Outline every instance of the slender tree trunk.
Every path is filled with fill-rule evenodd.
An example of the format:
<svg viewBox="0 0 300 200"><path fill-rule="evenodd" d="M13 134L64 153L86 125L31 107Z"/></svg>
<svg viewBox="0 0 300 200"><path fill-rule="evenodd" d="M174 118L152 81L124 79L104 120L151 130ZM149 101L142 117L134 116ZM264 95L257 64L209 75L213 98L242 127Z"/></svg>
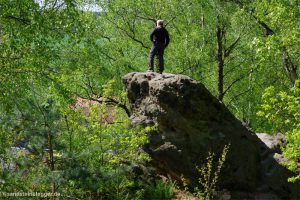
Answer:
<svg viewBox="0 0 300 200"><path fill-rule="evenodd" d="M65 114L64 118L66 123L67 129L69 133L69 152L73 153L72 152L72 148L73 150L72 145L72 138L73 132L70 127L67 116Z"/></svg>
<svg viewBox="0 0 300 200"><path fill-rule="evenodd" d="M290 58L287 50L286 47L283 47L283 53L282 55L283 65L289 78L294 86L295 86L297 78L297 73L295 65L293 63Z"/></svg>
<svg viewBox="0 0 300 200"><path fill-rule="evenodd" d="M50 132L49 134L48 132L48 139L49 155L49 163L48 165L51 171L54 171L54 160L53 145L53 137ZM52 200L56 199L55 196L54 197L56 191L56 187L55 183L52 183L51 190L52 194L51 198Z"/></svg>
<svg viewBox="0 0 300 200"><path fill-rule="evenodd" d="M221 101L223 101L224 93L223 89L224 85L224 80L223 82L224 74L224 54L223 45L222 41L224 33L224 28L220 26L219 22L217 25L217 58L218 76L218 99Z"/></svg>

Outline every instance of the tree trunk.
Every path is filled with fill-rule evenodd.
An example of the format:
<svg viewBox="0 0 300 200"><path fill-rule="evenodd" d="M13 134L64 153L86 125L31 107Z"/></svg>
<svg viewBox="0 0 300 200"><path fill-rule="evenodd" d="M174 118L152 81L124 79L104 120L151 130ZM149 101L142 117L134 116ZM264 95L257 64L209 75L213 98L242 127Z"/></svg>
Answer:
<svg viewBox="0 0 300 200"><path fill-rule="evenodd" d="M223 77L224 79L224 56L223 45L222 41L224 33L224 28L220 26L219 22L217 25L217 58L218 76L218 96L217 98L221 101L223 101L224 94L223 90L224 84Z"/></svg>
<svg viewBox="0 0 300 200"><path fill-rule="evenodd" d="M54 172L54 160L53 145L53 137L50 132L49 134L48 132L48 140L49 156L49 161L48 166L52 172L53 170ZM51 187L51 191L52 195L51 198L52 200L56 199L55 197L56 187L55 183L52 183Z"/></svg>
<svg viewBox="0 0 300 200"><path fill-rule="evenodd" d="M294 65L290 58L287 50L286 47L283 47L283 52L282 57L283 61L283 65L289 78L294 86L296 85L297 75L296 67Z"/></svg>

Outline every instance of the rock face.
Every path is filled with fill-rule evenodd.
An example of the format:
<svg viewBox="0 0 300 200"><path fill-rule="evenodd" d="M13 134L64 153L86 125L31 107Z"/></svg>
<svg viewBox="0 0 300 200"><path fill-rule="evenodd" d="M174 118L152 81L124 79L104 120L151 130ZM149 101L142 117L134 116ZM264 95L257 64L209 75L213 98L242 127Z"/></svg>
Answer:
<svg viewBox="0 0 300 200"><path fill-rule="evenodd" d="M286 145L286 140L283 134L279 133L275 135L271 135L264 133L257 133L256 135L258 136L260 140L262 140L267 147L268 147L269 151L273 151L271 152L281 154L281 147Z"/></svg>
<svg viewBox="0 0 300 200"><path fill-rule="evenodd" d="M157 124L159 130L149 135L150 143L144 148L152 157L154 165L160 170L169 174L175 179L179 180L182 175L192 187L197 185L199 175L196 166L202 166L209 151L220 153L225 145L231 144L227 157L225 165L222 169L220 180L220 187L225 188L231 191L240 191L252 193L256 192L260 186L263 192L269 192L271 188L263 188L263 186L269 187L268 183L261 184L264 171L262 170L261 155L261 148L268 148L256 135L243 126L241 122L234 117L225 106L221 103L200 83L186 76L182 75L147 73L137 73L133 72L128 74L123 77L123 82L127 92L132 112L131 120L133 125L146 125ZM284 192L277 188L278 193ZM286 193L290 192L288 187Z"/></svg>

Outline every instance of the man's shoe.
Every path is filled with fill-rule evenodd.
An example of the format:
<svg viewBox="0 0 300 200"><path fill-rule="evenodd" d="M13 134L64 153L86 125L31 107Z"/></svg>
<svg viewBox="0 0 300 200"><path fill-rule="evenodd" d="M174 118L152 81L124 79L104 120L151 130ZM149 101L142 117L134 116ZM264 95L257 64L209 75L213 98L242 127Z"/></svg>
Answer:
<svg viewBox="0 0 300 200"><path fill-rule="evenodd" d="M162 71L158 71L159 75L160 74L164 73Z"/></svg>

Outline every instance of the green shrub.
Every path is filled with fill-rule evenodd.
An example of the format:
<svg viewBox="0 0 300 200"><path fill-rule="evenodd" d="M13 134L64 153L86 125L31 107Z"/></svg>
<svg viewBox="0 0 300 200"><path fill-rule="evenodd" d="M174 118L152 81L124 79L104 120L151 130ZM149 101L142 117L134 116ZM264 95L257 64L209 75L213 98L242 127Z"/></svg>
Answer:
<svg viewBox="0 0 300 200"><path fill-rule="evenodd" d="M215 153L213 152L209 152L207 158L206 157L206 162L201 168L197 167L200 176L198 181L201 186L200 190L197 186L195 189L196 194L195 195L200 199L210 200L211 199L215 199L216 195L216 186L220 175L221 169L226 159L226 158L230 145L225 145L221 154L217 162L215 162L216 158L215 157Z"/></svg>
<svg viewBox="0 0 300 200"><path fill-rule="evenodd" d="M145 189L144 199L163 200L168 200L173 198L175 193L175 183L167 181L159 180L154 183L156 184L152 184Z"/></svg>
<svg viewBox="0 0 300 200"><path fill-rule="evenodd" d="M300 180L299 167L296 162L299 162L300 154L300 89L296 87L287 92L279 91L279 92L274 89L276 88L272 86L267 88L263 96L263 101L260 107L261 108L257 115L266 119L269 124L272 124L271 132L280 132L285 134L287 142L287 146L282 147L283 153L285 158L288 158L288 161L284 163L289 169L295 172L298 170L298 174L296 176L289 178L289 181L295 182L296 180Z"/></svg>

